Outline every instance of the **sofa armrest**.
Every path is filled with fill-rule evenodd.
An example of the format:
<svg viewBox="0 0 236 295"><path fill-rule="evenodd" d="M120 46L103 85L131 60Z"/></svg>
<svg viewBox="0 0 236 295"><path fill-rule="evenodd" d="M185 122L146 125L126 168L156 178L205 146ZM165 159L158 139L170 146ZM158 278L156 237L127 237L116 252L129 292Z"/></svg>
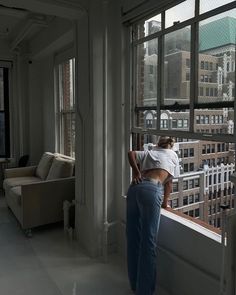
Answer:
<svg viewBox="0 0 236 295"><path fill-rule="evenodd" d="M19 177L30 176L34 176L37 166L28 166L26 167L12 168L6 169L4 170L4 174L5 178L12 178Z"/></svg>
<svg viewBox="0 0 236 295"><path fill-rule="evenodd" d="M43 181L41 182L22 185L21 190L22 200L21 198L23 213L23 228L31 228L43 224L51 223L63 220L63 204L64 200L72 201L75 197L75 177L71 177L67 178L62 178L54 180Z"/></svg>

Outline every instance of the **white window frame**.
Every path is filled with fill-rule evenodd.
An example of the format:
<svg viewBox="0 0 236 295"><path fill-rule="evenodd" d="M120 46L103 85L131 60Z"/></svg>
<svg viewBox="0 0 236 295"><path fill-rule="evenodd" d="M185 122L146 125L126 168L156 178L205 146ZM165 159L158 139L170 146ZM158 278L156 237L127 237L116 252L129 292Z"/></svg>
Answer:
<svg viewBox="0 0 236 295"><path fill-rule="evenodd" d="M55 146L55 150L60 153L65 154L72 157L75 157L75 139L71 134L71 141L70 150L68 154L65 150L64 133L64 121L63 116L70 114L71 116L75 116L75 99L76 95L75 90L75 65L76 63L74 49L70 48L63 51L56 55L54 59L54 69L55 103L55 114L56 112L55 128L56 139ZM73 80L72 87L73 85L72 94L73 98L72 99L72 107L68 110L64 110L62 105L62 101L60 85L60 65L70 60L74 60L72 66L72 72ZM75 124L75 119L73 123L71 118L71 124L70 130L72 130L72 123Z"/></svg>

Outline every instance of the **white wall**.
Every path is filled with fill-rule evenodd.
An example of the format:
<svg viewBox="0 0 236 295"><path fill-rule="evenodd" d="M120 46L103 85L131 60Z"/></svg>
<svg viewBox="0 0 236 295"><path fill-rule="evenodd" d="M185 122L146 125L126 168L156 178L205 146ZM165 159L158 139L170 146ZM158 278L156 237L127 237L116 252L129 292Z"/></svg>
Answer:
<svg viewBox="0 0 236 295"><path fill-rule="evenodd" d="M193 228L191 221L187 221L180 217L172 219L170 214L167 211L161 218L161 224L158 239L158 255L157 262L158 272L157 276L159 285L169 294L176 295L199 295L218 294L220 289L220 280L222 257L222 249L219 235L211 233L200 226L193 225L196 229Z"/></svg>

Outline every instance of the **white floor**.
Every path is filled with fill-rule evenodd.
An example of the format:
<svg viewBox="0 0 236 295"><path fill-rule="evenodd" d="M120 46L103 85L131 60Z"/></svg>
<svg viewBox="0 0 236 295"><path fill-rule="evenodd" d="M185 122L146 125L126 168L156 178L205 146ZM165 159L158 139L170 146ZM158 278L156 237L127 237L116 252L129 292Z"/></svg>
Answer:
<svg viewBox="0 0 236 295"><path fill-rule="evenodd" d="M11 212L6 206L4 197L0 194L0 295L103 295L115 295L130 294L124 260L117 256L113 256L109 257L109 262L106 264L98 260L91 259L84 254L77 246L75 242L71 242L66 236L63 231L62 225L50 226L41 228L34 231L32 239L25 237L19 225Z"/></svg>

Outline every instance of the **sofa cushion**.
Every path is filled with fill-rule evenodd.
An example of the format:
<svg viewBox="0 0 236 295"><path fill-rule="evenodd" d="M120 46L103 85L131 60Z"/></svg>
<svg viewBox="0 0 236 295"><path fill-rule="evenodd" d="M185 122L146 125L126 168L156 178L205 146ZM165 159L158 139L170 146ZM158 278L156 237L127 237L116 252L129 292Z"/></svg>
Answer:
<svg viewBox="0 0 236 295"><path fill-rule="evenodd" d="M40 178L32 176L26 176L24 177L7 178L6 178L3 183L3 186L4 190L8 190L8 189L13 187L31 183L43 181Z"/></svg>
<svg viewBox="0 0 236 295"><path fill-rule="evenodd" d="M59 157L55 157L53 160L52 164L47 177L47 180L70 177L73 175L74 161L72 160L67 159Z"/></svg>
<svg viewBox="0 0 236 295"><path fill-rule="evenodd" d="M36 176L42 179L43 180L45 180L47 177L54 158L54 154L47 152L45 152L42 156L36 170Z"/></svg>

